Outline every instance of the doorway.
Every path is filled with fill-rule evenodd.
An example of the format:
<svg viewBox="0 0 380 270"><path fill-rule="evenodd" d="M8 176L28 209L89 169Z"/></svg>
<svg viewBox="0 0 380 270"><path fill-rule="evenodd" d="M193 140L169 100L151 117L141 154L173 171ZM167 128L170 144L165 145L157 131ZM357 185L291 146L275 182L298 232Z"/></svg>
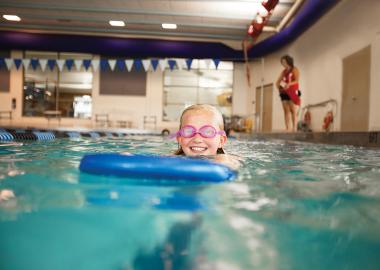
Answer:
<svg viewBox="0 0 380 270"><path fill-rule="evenodd" d="M254 123L258 126L258 131L263 132L271 132L272 130L272 112L273 90L273 84L268 84L261 87L257 87L256 90L256 115L260 116L255 118L258 119L258 123Z"/></svg>
<svg viewBox="0 0 380 270"><path fill-rule="evenodd" d="M341 131L368 131L369 125L369 101L370 79L370 69L371 47L369 46L343 59L343 85L342 98L341 121Z"/></svg>

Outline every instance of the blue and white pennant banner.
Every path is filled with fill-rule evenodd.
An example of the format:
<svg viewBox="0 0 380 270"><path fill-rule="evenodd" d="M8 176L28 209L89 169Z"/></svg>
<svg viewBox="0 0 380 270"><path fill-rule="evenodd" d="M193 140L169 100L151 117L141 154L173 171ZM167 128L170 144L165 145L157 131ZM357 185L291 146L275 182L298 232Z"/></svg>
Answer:
<svg viewBox="0 0 380 270"><path fill-rule="evenodd" d="M34 58L30 59L8 58L0 58L0 68L4 67L10 70L14 68L18 70L21 66L28 70L30 67L35 71L39 66L43 72L45 71L47 66L51 71L57 67L62 72L66 66L68 71L75 70L79 71L83 67L86 71L91 67L93 71L97 71L100 67L102 71L109 70L113 71L115 70L126 71L130 72L133 68L138 71L143 71L147 72L150 70L157 71L159 68L162 72L167 68L173 70L176 68L180 70L184 69L191 70L193 59L118 59L103 59L99 60L87 59L80 60L68 59L38 59ZM218 69L220 59L204 59L207 68L213 68Z"/></svg>

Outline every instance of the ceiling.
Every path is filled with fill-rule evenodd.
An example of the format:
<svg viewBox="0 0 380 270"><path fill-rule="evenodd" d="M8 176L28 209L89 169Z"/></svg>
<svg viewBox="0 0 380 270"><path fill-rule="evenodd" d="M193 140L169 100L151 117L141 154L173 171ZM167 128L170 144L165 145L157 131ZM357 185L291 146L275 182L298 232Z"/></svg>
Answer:
<svg viewBox="0 0 380 270"><path fill-rule="evenodd" d="M186 40L241 41L246 37L248 27L256 15L261 4L262 0L139 0L46 0L1 0L0 5L0 15L9 14L21 16L21 22L14 22L8 21L1 17L0 22L0 30L17 30L42 33L65 33L87 35L156 38L168 38ZM279 32L295 15L304 0L280 0L264 30L263 38ZM127 24L123 27L113 27L109 25L109 20L122 20ZM162 29L161 23L177 23L177 29L172 30Z"/></svg>

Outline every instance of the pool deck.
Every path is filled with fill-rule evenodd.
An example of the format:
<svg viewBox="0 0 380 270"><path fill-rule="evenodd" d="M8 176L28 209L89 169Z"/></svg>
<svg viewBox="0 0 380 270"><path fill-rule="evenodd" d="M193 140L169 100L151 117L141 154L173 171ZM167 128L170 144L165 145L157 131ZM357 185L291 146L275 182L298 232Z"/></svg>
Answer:
<svg viewBox="0 0 380 270"><path fill-rule="evenodd" d="M380 148L380 131L373 131L369 132L310 132L280 133L256 133L246 134L240 133L238 137L242 139L246 139L250 140L257 139L275 139L293 141L297 141L313 143L331 144L344 145L349 145L365 147L371 147Z"/></svg>

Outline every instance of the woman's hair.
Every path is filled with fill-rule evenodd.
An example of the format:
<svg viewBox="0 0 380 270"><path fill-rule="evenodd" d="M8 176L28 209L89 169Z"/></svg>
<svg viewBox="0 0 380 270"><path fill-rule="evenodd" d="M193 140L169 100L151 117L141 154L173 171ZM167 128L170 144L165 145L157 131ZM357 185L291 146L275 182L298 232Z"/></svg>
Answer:
<svg viewBox="0 0 380 270"><path fill-rule="evenodd" d="M196 104L188 107L184 110L183 111L180 118L180 124L179 129L183 128L182 127L183 121L183 117L186 113L190 111L199 112L205 112L203 111L211 112L216 120L220 129L220 130L224 130L224 122L223 117L220 111L213 106L212 105L204 104ZM174 155L184 155L184 153L180 145L179 144L179 148L175 151ZM223 154L225 153L223 149L218 147L217 154Z"/></svg>
<svg viewBox="0 0 380 270"><path fill-rule="evenodd" d="M294 68L294 61L292 57L288 55L285 55L281 57L281 63L283 59L284 60L285 60L288 65L292 68Z"/></svg>

